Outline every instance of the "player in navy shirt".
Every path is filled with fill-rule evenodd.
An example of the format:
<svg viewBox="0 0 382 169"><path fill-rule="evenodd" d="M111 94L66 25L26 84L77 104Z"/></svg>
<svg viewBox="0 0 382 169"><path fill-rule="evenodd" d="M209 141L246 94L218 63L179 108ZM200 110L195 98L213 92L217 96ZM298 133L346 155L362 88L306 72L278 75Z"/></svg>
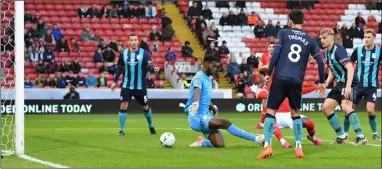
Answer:
<svg viewBox="0 0 382 169"><path fill-rule="evenodd" d="M356 94L355 103L358 104L361 99L364 98L366 102L366 110L369 116L369 123L373 133L373 139L377 140L381 140L380 136L377 133L377 124L375 112L375 105L377 90L379 86L378 81L379 68L382 62L381 48L375 45L374 42L376 38L376 32L371 29L366 29L364 35L364 45L357 47L353 52L351 56L351 61L356 63L357 68L355 74L361 83L357 89ZM345 118L344 125L344 130L346 136L350 126L350 122L349 118Z"/></svg>
<svg viewBox="0 0 382 169"><path fill-rule="evenodd" d="M121 86L121 91L120 96L121 102L119 116L120 129L119 134L121 136L125 135L125 123L127 116L127 109L132 97L134 97L137 101L143 108L144 114L148 122L149 128L151 134L156 134L155 128L152 123L152 111L148 104L147 92L146 85L146 74L148 70L153 72L154 68L151 64L151 58L148 52L143 49L138 47L138 39L137 35L133 34L129 36L129 48L123 49L121 52L118 62L118 67L117 71L115 75L113 84L110 86L113 91L115 87L121 73L123 73L123 80Z"/></svg>
<svg viewBox="0 0 382 169"><path fill-rule="evenodd" d="M359 83L357 78L354 73L354 68L347 54L346 49L339 45L334 43L334 31L330 28L326 28L320 31L321 44L325 50L325 57L327 61L329 68L329 74L326 81L327 86L335 78L337 83L330 92L324 102L322 109L329 122L337 134L337 138L335 142L340 144L347 142L347 137L341 127L338 117L334 111L334 110L337 105L341 105L342 109L345 113L347 118L349 118L354 130L357 135L356 141L356 145L366 144L367 140L364 136L361 129L359 119L357 115L352 107L355 100L356 90Z"/></svg>
<svg viewBox="0 0 382 169"><path fill-rule="evenodd" d="M265 80L269 85L271 74L273 77L273 81L270 88L270 91L267 103L267 111L266 118L264 122L264 129L265 143L263 151L258 157L260 159L266 158L272 155L271 140L273 134L275 119L275 115L276 111L284 100L288 97L291 110L291 114L293 121L293 128L296 140L296 148L295 152L297 158L303 158L304 156L301 145L302 141L302 123L300 113L302 85L309 57L312 56L317 60L320 79L319 89L322 96L326 88L324 82L325 78L324 65L319 47L313 38L302 30L302 26L304 19L304 15L302 11L294 10L289 14L289 19L288 23L292 29L284 29L279 32L269 66Z"/></svg>

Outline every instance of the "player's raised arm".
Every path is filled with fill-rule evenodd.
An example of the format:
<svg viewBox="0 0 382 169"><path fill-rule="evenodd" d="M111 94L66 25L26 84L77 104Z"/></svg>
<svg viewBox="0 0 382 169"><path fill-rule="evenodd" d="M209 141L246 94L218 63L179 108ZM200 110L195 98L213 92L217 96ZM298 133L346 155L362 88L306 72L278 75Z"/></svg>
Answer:
<svg viewBox="0 0 382 169"><path fill-rule="evenodd" d="M348 58L346 50L337 50L335 56L346 69L347 71L347 78L345 92L345 98L348 100L351 94L351 86L353 81L354 73L355 72L354 69L353 65L351 63L350 59Z"/></svg>
<svg viewBox="0 0 382 169"><path fill-rule="evenodd" d="M271 57L271 61L270 61L267 73L267 76L270 76L272 74L273 70L277 63L279 59L281 50L284 37L284 31L282 30L280 30L277 38L275 41L277 42L275 43L273 53Z"/></svg>
<svg viewBox="0 0 382 169"><path fill-rule="evenodd" d="M118 60L116 73L115 73L112 85L111 84L111 89L114 90L117 82L118 82L118 80L121 74L124 70L123 69L125 65L123 60L125 51L124 49L120 54L120 56Z"/></svg>

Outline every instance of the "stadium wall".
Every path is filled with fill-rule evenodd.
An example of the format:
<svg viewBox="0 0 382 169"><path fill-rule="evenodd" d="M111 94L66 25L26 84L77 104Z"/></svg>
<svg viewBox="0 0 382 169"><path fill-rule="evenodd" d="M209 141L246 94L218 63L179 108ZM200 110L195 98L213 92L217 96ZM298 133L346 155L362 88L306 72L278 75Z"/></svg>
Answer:
<svg viewBox="0 0 382 169"><path fill-rule="evenodd" d="M26 114L114 114L118 111L120 100L25 100L24 110ZM261 101L256 99L251 100L235 99L215 99L213 103L219 106L219 113L230 113L234 112L241 113L260 113L262 108L261 105ZM151 99L149 103L155 113L182 113L184 108L183 108L186 101L185 99ZM306 112L320 112L324 99L321 98L317 99L303 99L301 111ZM9 100L1 104L1 114L10 114L14 112L14 102ZM129 113L141 113L141 106L134 101L129 107ZM356 107L356 111L361 112L365 112L365 105L363 101ZM376 111L381 110L381 98L376 99ZM340 105L336 109L336 111L341 110Z"/></svg>

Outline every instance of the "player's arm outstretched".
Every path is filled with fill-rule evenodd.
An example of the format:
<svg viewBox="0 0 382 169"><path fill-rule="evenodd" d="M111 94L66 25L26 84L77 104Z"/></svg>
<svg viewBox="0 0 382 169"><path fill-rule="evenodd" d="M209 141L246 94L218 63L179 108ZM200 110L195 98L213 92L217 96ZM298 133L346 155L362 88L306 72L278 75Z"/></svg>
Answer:
<svg viewBox="0 0 382 169"><path fill-rule="evenodd" d="M115 73L112 85L111 86L111 90L114 90L118 81L119 78L122 73L123 73L125 64L123 60L124 54L123 56L124 49L120 54L120 56L118 60L116 73Z"/></svg>
<svg viewBox="0 0 382 169"><path fill-rule="evenodd" d="M316 60L318 66L319 76L319 81L318 88L320 92L320 96L322 97L325 93L326 89L325 80L325 65L324 65L322 53L321 54L320 49L317 43L314 40L313 46L314 44L313 49L311 53L312 57Z"/></svg>
<svg viewBox="0 0 382 169"><path fill-rule="evenodd" d="M337 58L340 62L345 68L347 71L346 84L345 91L345 95L344 95L346 99L350 99L351 94L351 90L353 81L354 73L355 71L353 65L351 63L349 58L348 58L346 50L337 50L338 53L336 55Z"/></svg>
<svg viewBox="0 0 382 169"><path fill-rule="evenodd" d="M264 79L267 85L269 85L270 79L270 77L273 72L274 67L276 66L279 59L283 43L284 35L284 30L280 30L277 37L276 42L274 46L274 48L269 65L268 66L268 70L266 75Z"/></svg>

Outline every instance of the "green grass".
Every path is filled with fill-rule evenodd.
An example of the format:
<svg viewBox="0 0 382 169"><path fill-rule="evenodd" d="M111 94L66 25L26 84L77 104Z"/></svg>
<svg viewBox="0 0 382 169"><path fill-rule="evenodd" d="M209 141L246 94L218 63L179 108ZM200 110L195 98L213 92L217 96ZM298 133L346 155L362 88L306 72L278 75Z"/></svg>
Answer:
<svg viewBox="0 0 382 169"><path fill-rule="evenodd" d="M274 137L273 146L275 156L266 160L255 159L261 151L261 147L254 143L231 136L227 132L223 133L225 139L226 147L221 149L209 148L188 148L187 145L193 142L200 133L190 131L186 116L182 114L154 114L153 120L158 132L158 135L150 135L145 118L142 114L129 114L127 122L127 133L125 137L118 137L118 115L27 115L25 119L26 124L25 137L26 154L39 159L72 167L98 167L114 168L147 167L158 168L169 167L173 168L208 167L228 167L232 168L257 167L271 167L276 168L283 167L307 167L314 168L324 167L381 168L381 143L372 139L366 113L359 113L363 129L371 144L376 144L380 146L367 146L355 147L351 145L334 145L326 141L322 147L314 146L311 142L304 140L304 151L306 158L297 160L294 156L294 149L283 149ZM263 131L250 129L252 126L258 123L259 114L231 113L218 116L229 119L237 126L254 133L260 133ZM334 140L336 136L325 117L320 113L304 113L315 121L318 137L327 140ZM2 162L2 167L7 168L36 167L44 167L44 166L15 157L5 157ZM175 147L167 149L162 147L159 143L160 134L168 131L174 133L177 139ZM288 129L282 129L284 136L293 136L293 131ZM350 138L354 139L354 132L350 132ZM293 137L288 139L293 144Z"/></svg>

